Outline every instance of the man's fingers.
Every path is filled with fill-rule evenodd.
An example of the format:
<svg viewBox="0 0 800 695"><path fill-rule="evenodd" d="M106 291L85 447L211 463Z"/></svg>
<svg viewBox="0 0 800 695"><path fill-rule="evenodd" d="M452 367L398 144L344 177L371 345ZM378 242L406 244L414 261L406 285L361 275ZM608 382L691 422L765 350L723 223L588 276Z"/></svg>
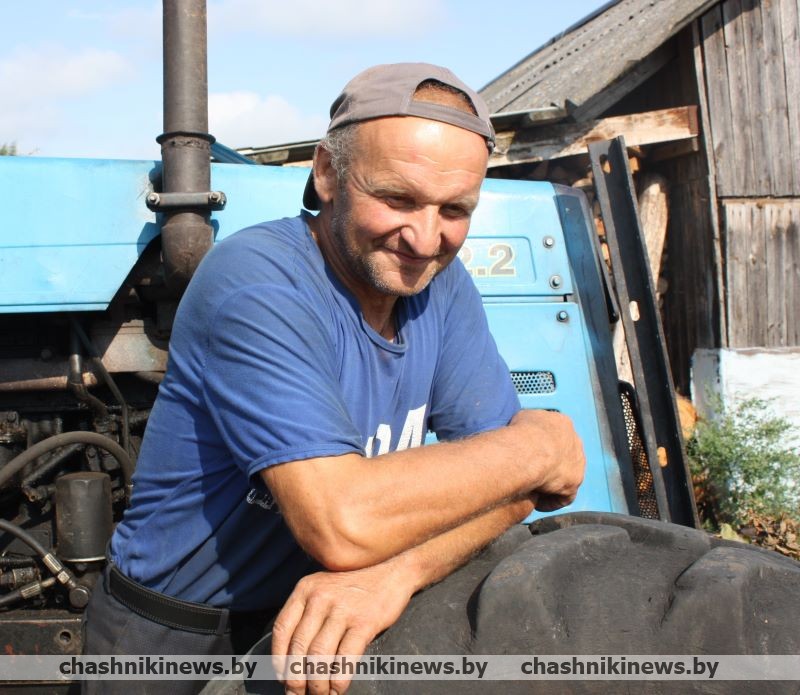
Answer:
<svg viewBox="0 0 800 695"><path fill-rule="evenodd" d="M272 632L272 654L277 657L282 657L287 654L290 640L295 631L297 625L303 616L305 609L305 597L299 598L296 591L289 598L275 620Z"/></svg>
<svg viewBox="0 0 800 695"><path fill-rule="evenodd" d="M372 640L375 635L369 635L358 629L349 629L342 638L339 644L339 648L337 654L341 656L347 656L354 661L362 656L368 645ZM330 682L330 686L338 695L342 695L348 688L353 677L345 672L332 677Z"/></svg>
<svg viewBox="0 0 800 695"><path fill-rule="evenodd" d="M308 649L308 656L313 657L323 656L332 657L337 654L340 642L347 629L347 624L343 621L329 616L324 622ZM309 680L307 684L308 692L312 695L328 695L330 689L328 680Z"/></svg>
<svg viewBox="0 0 800 695"><path fill-rule="evenodd" d="M550 495L540 494L535 506L536 510L543 512L555 511L564 507L572 503L577 495Z"/></svg>
<svg viewBox="0 0 800 695"><path fill-rule="evenodd" d="M289 641L287 654L288 658L307 656L311 645L323 624L328 614L326 601L318 599L312 594L305 603L303 614L296 626ZM286 677L285 684L290 691L304 692L306 685L305 679L301 676Z"/></svg>

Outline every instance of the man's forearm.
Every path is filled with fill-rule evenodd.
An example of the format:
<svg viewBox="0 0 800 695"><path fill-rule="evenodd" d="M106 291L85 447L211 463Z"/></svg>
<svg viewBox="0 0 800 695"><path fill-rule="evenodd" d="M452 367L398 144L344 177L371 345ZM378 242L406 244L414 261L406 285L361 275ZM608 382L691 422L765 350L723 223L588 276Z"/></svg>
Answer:
<svg viewBox="0 0 800 695"><path fill-rule="evenodd" d="M568 419L555 413L521 412L509 426L454 443L405 450L369 459L354 455L292 462L268 469L264 474L289 526L301 546L330 570L345 571L376 565L495 508L524 498L533 491L571 501L583 474L583 456L581 446Z"/></svg>
<svg viewBox="0 0 800 695"><path fill-rule="evenodd" d="M534 509L534 502L529 498L506 503L470 520L463 524L431 539L386 561L387 568L391 568L392 576L408 583L414 593L443 579L468 561L479 551L502 534L512 526L524 520Z"/></svg>

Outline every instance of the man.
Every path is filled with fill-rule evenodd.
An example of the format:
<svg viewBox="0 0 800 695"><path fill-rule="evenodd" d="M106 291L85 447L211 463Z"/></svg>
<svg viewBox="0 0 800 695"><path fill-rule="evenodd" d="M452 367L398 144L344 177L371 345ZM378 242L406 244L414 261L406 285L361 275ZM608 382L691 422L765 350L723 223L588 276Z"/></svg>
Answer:
<svg viewBox="0 0 800 695"><path fill-rule="evenodd" d="M583 476L583 452L569 420L558 413L523 411L488 330L478 293L456 255L465 239L494 141L486 107L478 95L445 69L422 64L376 66L353 79L332 106L329 133L317 149L303 204L320 213L250 227L218 245L203 261L183 299L173 329L168 370L149 422L137 469L132 504L111 541L112 566L91 600L86 645L92 653L229 653L247 648L239 628L278 614L273 627L273 654L361 654L371 639L399 617L413 593L449 574L472 554L537 508L554 509L572 501ZM309 692L344 692L346 681L310 682ZM446 443L419 447L429 427ZM304 692L303 681L289 681L286 688Z"/></svg>

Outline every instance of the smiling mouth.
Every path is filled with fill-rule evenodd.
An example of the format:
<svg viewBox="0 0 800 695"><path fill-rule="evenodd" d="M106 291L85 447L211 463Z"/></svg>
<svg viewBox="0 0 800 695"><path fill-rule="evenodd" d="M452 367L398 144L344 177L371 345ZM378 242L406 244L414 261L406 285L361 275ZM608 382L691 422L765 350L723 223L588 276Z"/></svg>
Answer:
<svg viewBox="0 0 800 695"><path fill-rule="evenodd" d="M408 254L398 250L386 249L403 264L414 266L424 266L436 260L437 256L417 256L412 254Z"/></svg>

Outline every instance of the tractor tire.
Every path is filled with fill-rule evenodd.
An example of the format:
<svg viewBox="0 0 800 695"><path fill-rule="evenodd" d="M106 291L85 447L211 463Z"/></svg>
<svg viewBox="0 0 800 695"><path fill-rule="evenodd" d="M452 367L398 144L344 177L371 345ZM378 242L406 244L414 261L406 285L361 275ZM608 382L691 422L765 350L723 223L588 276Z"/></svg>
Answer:
<svg viewBox="0 0 800 695"><path fill-rule="evenodd" d="M415 596L397 623L371 643L367 655L487 655L510 654L541 655L741 655L800 654L800 564L776 553L735 542L721 540L699 530L617 514L584 512L548 517L532 524L511 529L465 566L440 583ZM359 681L354 681L349 691L352 695L410 693L578 693L719 693L744 692L799 693L797 682L631 681ZM266 642L256 653L269 653ZM264 692L248 688L237 692Z"/></svg>

